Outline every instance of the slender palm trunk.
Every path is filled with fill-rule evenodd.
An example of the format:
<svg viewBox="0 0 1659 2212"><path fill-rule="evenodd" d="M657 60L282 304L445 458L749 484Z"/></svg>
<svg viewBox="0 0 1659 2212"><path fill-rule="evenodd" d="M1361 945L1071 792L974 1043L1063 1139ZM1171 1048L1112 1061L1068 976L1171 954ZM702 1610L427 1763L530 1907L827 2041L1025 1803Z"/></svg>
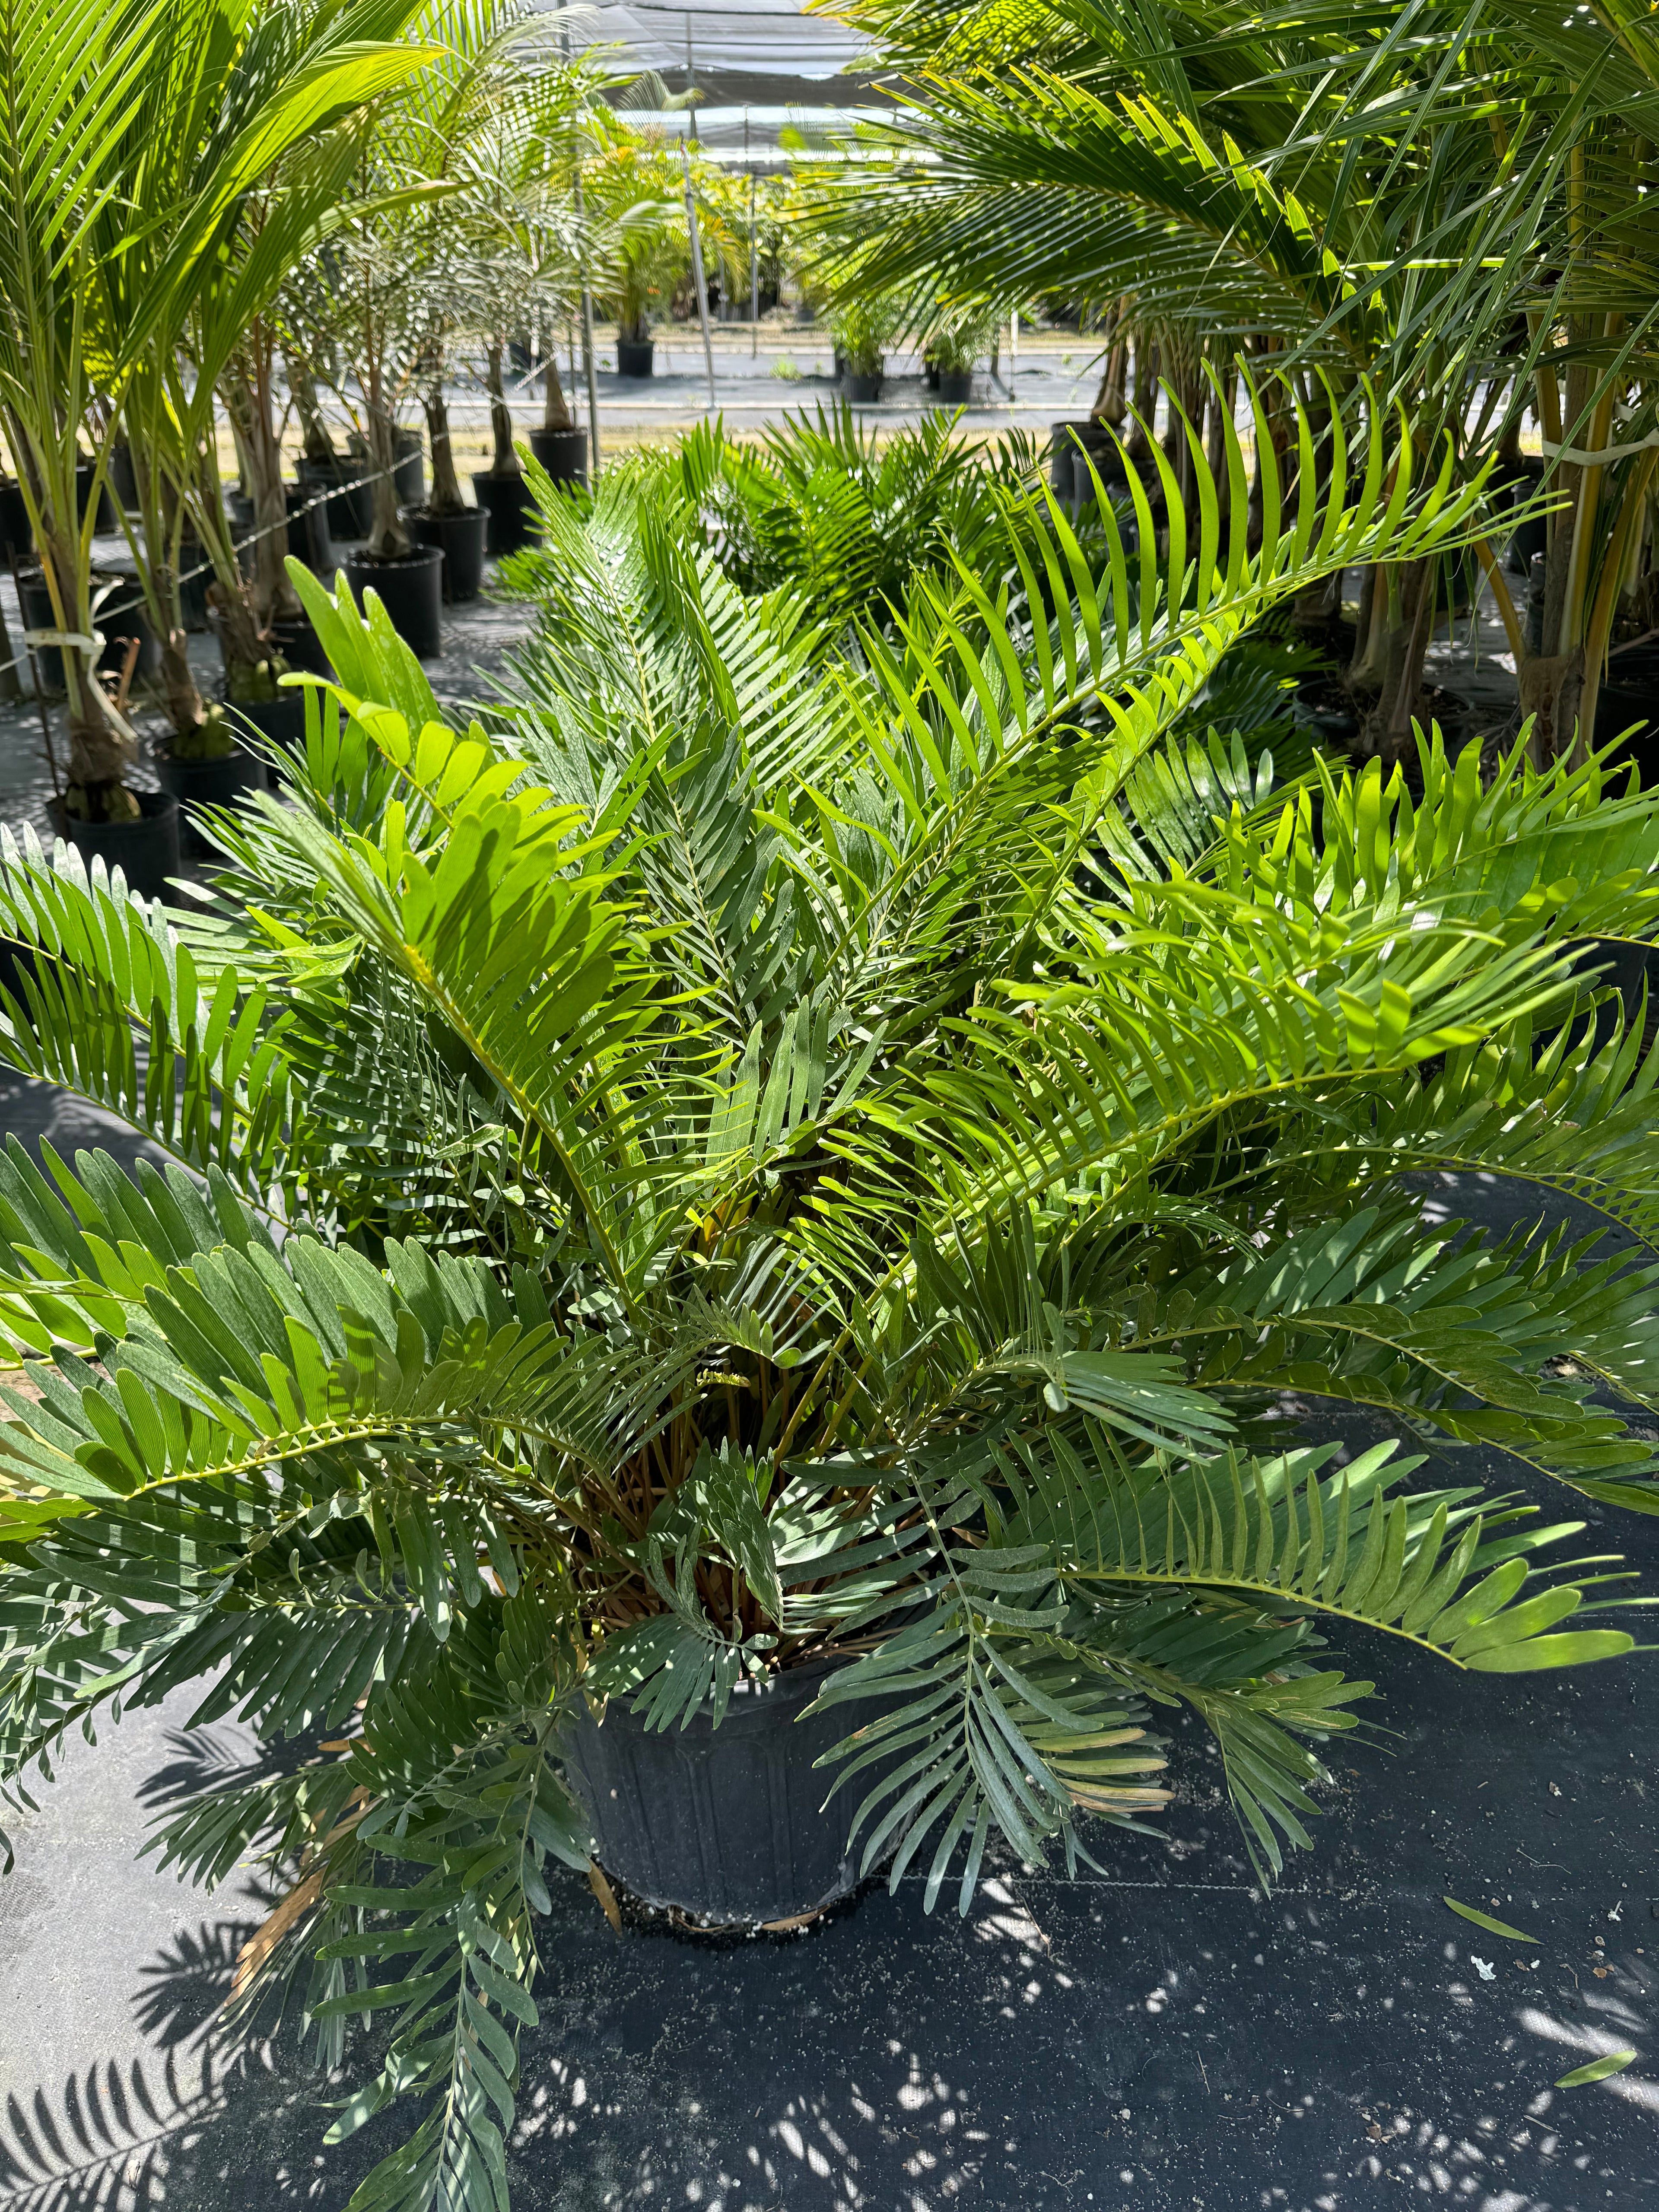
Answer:
<svg viewBox="0 0 1659 2212"><path fill-rule="evenodd" d="M518 476L522 471L514 445L514 422L506 396L502 375L503 344L493 342L487 347L487 386L489 396L491 425L494 447L491 472L498 476Z"/></svg>

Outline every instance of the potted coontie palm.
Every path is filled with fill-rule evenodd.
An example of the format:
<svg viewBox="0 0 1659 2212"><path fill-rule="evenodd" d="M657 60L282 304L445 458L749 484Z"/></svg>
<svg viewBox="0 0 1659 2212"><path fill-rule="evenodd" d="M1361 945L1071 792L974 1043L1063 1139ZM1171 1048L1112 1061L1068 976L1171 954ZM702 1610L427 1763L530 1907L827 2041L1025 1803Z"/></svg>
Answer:
<svg viewBox="0 0 1659 2212"><path fill-rule="evenodd" d="M386 619L295 573L340 680L314 692L292 793L225 829L216 916L169 925L9 844L0 913L34 959L1 1004L0 1048L16 1067L88 1091L173 1156L171 1171L0 1162L0 1310L31 1382L1 1431L4 1771L21 1780L78 1723L201 1683L197 1723L235 1709L268 1733L324 1738L308 1763L194 1800L165 1830L167 1862L211 1878L259 1848L287 1872L286 1898L242 1956L242 1996L293 1977L328 2063L378 2014L371 2076L334 2122L337 2139L408 2093L426 2112L359 2192L362 2206L500 2200L550 1862L605 1874L705 1919L805 1912L879 1866L967 1901L988 1851L1096 1853L1164 1799L1156 1711L1186 1704L1209 1725L1263 1878L1305 1837L1325 1741L1354 1723L1328 1638L1359 1622L1479 1672L1577 1664L1627 1650L1602 1589L1512 1496L1419 1487L1387 1443L1346 1463L1273 1425L1289 1390L1507 1453L1520 1476L1650 1510L1653 1457L1581 1379L1650 1403L1654 1271L1524 1241L1492 1248L1423 1222L1398 1177L1441 1162L1529 1178L1633 1217L1652 1180L1651 1067L1620 1033L1572 1022L1576 939L1653 933L1652 803L1512 755L1491 787L1426 746L1420 802L1377 768L1285 788L1239 746L1167 736L1246 625L1326 568L1455 543L1476 495L1417 489L1379 431L1345 501L1277 514L1255 557L1204 488L1201 536L1134 594L1111 522L1099 576L1037 495L1010 487L1007 578L924 577L902 635L840 658L778 591L752 599L667 526L648 472L605 481L587 513L543 485L551 598L501 736L452 730Z"/></svg>

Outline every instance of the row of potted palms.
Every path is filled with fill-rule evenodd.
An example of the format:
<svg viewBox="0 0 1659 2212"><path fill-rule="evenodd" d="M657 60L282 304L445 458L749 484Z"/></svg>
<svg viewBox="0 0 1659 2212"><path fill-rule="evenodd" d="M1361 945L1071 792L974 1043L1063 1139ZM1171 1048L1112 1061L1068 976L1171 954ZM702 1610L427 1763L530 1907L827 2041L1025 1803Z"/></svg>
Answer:
<svg viewBox="0 0 1659 2212"><path fill-rule="evenodd" d="M1339 674L1364 745L1399 757L1426 708L1424 658L1438 617L1468 596L1475 563L1489 578L1540 757L1589 740L1610 651L1635 657L1659 614L1653 551L1659 420L1652 194L1659 111L1659 43L1644 11L1625 4L1552 17L1510 0L1370 20L1179 4L1121 19L1063 0L1020 14L975 8L918 11L897 0L856 0L849 10L908 75L914 118L884 134L893 167L865 165L819 190L817 211L855 291L903 294L957 313L976 303L1056 298L1098 319L1103 353L1100 393L1076 435L1113 476L1121 433L1146 456L1157 410L1165 456L1190 507L1186 418L1201 441L1213 435L1239 351L1291 366L1315 407L1344 404L1362 377L1391 393L1425 449L1448 429L1468 476L1494 459L1492 527L1462 569L1384 565L1370 577ZM1528 543L1542 556L1531 591L1503 573L1503 544L1514 501L1542 488L1551 510ZM1295 467L1283 419L1267 422L1274 466Z"/></svg>

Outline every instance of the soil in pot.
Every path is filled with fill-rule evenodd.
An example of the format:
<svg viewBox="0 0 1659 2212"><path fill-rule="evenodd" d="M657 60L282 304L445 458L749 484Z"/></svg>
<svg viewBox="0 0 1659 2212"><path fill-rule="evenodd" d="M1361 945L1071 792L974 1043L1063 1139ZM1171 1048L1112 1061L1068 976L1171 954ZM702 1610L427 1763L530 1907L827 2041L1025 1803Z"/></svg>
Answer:
<svg viewBox="0 0 1659 2212"><path fill-rule="evenodd" d="M632 378L650 378L653 372L654 339L641 340L619 338L617 343L617 374Z"/></svg>
<svg viewBox="0 0 1659 2212"><path fill-rule="evenodd" d="M562 428L532 428L528 440L536 461L556 483L586 484L587 481L588 438L586 430L575 427Z"/></svg>
<svg viewBox="0 0 1659 2212"><path fill-rule="evenodd" d="M441 655L442 552L440 548L424 546L397 561L372 561L357 555L346 556L339 568L360 603L365 590L373 589L379 596L394 629L419 659L432 659Z"/></svg>
<svg viewBox="0 0 1659 2212"><path fill-rule="evenodd" d="M967 405L971 404L973 394L973 372L941 370L938 373L937 391L940 404L944 405Z"/></svg>
<svg viewBox="0 0 1659 2212"><path fill-rule="evenodd" d="M611 1700L601 1725L581 1706L567 1728L562 1748L568 1776L592 1820L598 1860L645 1902L714 1923L759 1925L816 1912L856 1887L862 1838L855 1850L848 1840L857 1805L877 1778L872 1768L823 1806L835 1774L813 1761L884 1709L878 1702L849 1704L802 1719L836 1661L820 1661L737 1689L718 1729L699 1711L684 1728L650 1733L619 1698Z"/></svg>
<svg viewBox="0 0 1659 2212"><path fill-rule="evenodd" d="M486 510L489 517L487 550L493 558L514 551L531 540L531 524L537 509L529 483L520 475L499 476L489 471L473 472L471 479L479 507Z"/></svg>
<svg viewBox="0 0 1659 2212"><path fill-rule="evenodd" d="M882 396L883 377L881 374L866 374L848 370L845 379L846 397L852 405L868 405L878 403Z"/></svg>
<svg viewBox="0 0 1659 2212"><path fill-rule="evenodd" d="M268 787L265 763L235 745L228 754L210 758L176 759L161 751L155 756L155 768L162 791L178 801L181 816L181 847L195 853L214 849L198 828L197 815L204 806L232 807L242 804L252 793Z"/></svg>
<svg viewBox="0 0 1659 2212"><path fill-rule="evenodd" d="M58 800L48 804L54 831L74 847L89 868L100 858L112 872L119 868L130 890L150 899L172 896L168 878L178 875L180 868L179 823L177 800L166 792L133 793L140 808L139 819L119 823L92 823L67 816Z"/></svg>
<svg viewBox="0 0 1659 2212"><path fill-rule="evenodd" d="M314 573L325 579L331 574L336 560L328 520L328 504L314 489L302 484L284 488L288 511L287 550L289 555L303 562Z"/></svg>
<svg viewBox="0 0 1659 2212"><path fill-rule="evenodd" d="M440 547L444 554L443 597L451 605L475 599L481 587L490 523L489 510L480 507L450 514L435 514L428 509L418 509L406 517L422 545Z"/></svg>

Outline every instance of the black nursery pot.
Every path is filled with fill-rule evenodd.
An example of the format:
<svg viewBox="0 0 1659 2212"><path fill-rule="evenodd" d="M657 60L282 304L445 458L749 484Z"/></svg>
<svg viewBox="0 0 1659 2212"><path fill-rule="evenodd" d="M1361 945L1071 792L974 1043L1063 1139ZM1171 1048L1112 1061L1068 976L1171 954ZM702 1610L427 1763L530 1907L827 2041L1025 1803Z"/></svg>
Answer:
<svg viewBox="0 0 1659 2212"><path fill-rule="evenodd" d="M650 378L653 372L654 339L640 340L619 338L617 342L617 371L620 375L634 378Z"/></svg>
<svg viewBox="0 0 1659 2212"><path fill-rule="evenodd" d="M92 823L66 817L58 801L50 802L48 811L55 831L70 842L89 867L95 859L102 859L109 871L120 870L129 890L150 899L171 896L168 878L179 875L180 866L179 805L167 792L135 793L141 810L141 819L123 823Z"/></svg>
<svg viewBox="0 0 1659 2212"><path fill-rule="evenodd" d="M372 523L372 487L354 481L365 471L360 463L352 461L320 464L302 458L296 465L300 484L311 489L329 492L325 511L331 536L348 541L366 537ZM331 489L344 484L348 489Z"/></svg>
<svg viewBox="0 0 1659 2212"><path fill-rule="evenodd" d="M848 1703L804 1721L800 1717L838 1662L827 1660L737 1688L718 1729L699 1711L685 1728L651 1734L618 1698L610 1701L601 1726L583 1705L568 1725L562 1746L568 1778L589 1814L599 1863L643 1901L717 1923L752 1925L812 1912L848 1894L860 1879L849 1832L856 1808L874 1781L868 1770L823 1806L838 1770L813 1768L815 1760L884 1709L874 1702Z"/></svg>
<svg viewBox="0 0 1659 2212"><path fill-rule="evenodd" d="M284 488L288 511L287 553L301 561L316 574L325 579L331 573L336 559L328 519L328 501L320 498L317 489L301 484Z"/></svg>
<svg viewBox="0 0 1659 2212"><path fill-rule="evenodd" d="M437 548L422 547L397 562L374 561L350 555L341 562L341 572L360 601L366 587L378 593L394 629L419 659L430 659L441 655L442 551Z"/></svg>
<svg viewBox="0 0 1659 2212"><path fill-rule="evenodd" d="M436 514L427 509L417 510L407 517L421 544L440 548L443 555L443 596L451 605L475 599L481 587L490 522L489 511L479 506L454 514Z"/></svg>
<svg viewBox="0 0 1659 2212"><path fill-rule="evenodd" d="M155 769L162 790L178 802L184 820L180 843L191 849L210 849L197 830L196 813L204 806L233 807L243 803L252 793L267 787L265 763L238 748L228 756L209 759L174 759L161 752L155 757Z"/></svg>
<svg viewBox="0 0 1659 2212"><path fill-rule="evenodd" d="M473 472L471 479L478 505L489 514L487 551L494 558L517 550L530 540L531 520L536 512L533 493L522 475L499 476L489 471Z"/></svg>
<svg viewBox="0 0 1659 2212"><path fill-rule="evenodd" d="M100 489L97 512L94 527L95 534L112 534L119 532L120 525L106 482ZM77 520L84 523L90 499L95 464L83 460L76 467L76 496Z"/></svg>
<svg viewBox="0 0 1659 2212"><path fill-rule="evenodd" d="M140 648L135 668L135 680L149 677L159 665L160 647L143 607L132 605L139 589L135 577L94 576L94 585L114 584L106 611L100 609L94 621L106 639L96 664L100 672L119 672L130 639L138 637ZM51 597L42 570L21 570L17 579L21 612L26 630L45 630L57 627ZM33 647L33 656L46 694L61 697L66 690L62 649L55 645Z"/></svg>
<svg viewBox="0 0 1659 2212"><path fill-rule="evenodd" d="M21 486L15 477L0 477L0 559L13 555L20 563L31 557L33 550L32 527Z"/></svg>
<svg viewBox="0 0 1659 2212"><path fill-rule="evenodd" d="M1631 732L1615 757L1618 762L1636 761L1644 789L1659 781L1659 649L1639 647L1612 654L1598 694L1595 720L1595 743L1599 748Z"/></svg>
<svg viewBox="0 0 1659 2212"><path fill-rule="evenodd" d="M416 429L406 428L394 431L394 485L400 505L414 507L423 506L425 499L424 454L422 436Z"/></svg>
<svg viewBox="0 0 1659 2212"><path fill-rule="evenodd" d="M574 427L561 428L538 428L531 430L529 441L535 459L554 483L586 485L587 479L588 438L586 430Z"/></svg>
<svg viewBox="0 0 1659 2212"><path fill-rule="evenodd" d="M879 372L871 374L861 374L849 370L845 378L846 398L852 405L866 405L877 404L882 397L883 376Z"/></svg>
<svg viewBox="0 0 1659 2212"><path fill-rule="evenodd" d="M969 370L957 371L942 369L938 373L937 391L940 404L946 406L970 404L973 395L973 373Z"/></svg>

